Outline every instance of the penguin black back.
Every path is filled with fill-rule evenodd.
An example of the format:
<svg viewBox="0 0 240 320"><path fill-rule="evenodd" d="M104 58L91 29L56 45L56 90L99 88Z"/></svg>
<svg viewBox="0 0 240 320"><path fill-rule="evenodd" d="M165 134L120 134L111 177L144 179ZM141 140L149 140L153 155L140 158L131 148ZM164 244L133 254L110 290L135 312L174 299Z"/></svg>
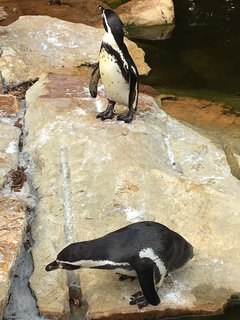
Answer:
<svg viewBox="0 0 240 320"><path fill-rule="evenodd" d="M137 304L140 308L149 303L156 306L160 301L157 291L167 273L184 265L193 255L193 249L190 243L185 240L182 236L163 225L155 222L146 221L132 224L94 240L79 242L71 244L62 250L58 255L56 260L46 266L46 271L50 271L60 268L71 270L80 268L113 269L120 270L120 273L133 277L137 277L144 296L133 295L129 304Z"/></svg>

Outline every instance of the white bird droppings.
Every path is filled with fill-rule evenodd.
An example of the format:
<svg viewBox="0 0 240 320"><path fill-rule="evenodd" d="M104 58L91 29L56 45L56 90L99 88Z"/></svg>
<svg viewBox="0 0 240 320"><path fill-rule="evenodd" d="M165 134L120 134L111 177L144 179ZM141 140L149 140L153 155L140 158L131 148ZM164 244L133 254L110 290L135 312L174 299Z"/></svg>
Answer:
<svg viewBox="0 0 240 320"><path fill-rule="evenodd" d="M11 154L16 153L18 149L17 144L15 141L11 141L13 142L10 142L6 150L6 153Z"/></svg>
<svg viewBox="0 0 240 320"><path fill-rule="evenodd" d="M139 211L131 207L128 207L124 209L124 212L126 216L127 221L134 222L132 223L137 222L138 222L144 219L144 213L143 211Z"/></svg>

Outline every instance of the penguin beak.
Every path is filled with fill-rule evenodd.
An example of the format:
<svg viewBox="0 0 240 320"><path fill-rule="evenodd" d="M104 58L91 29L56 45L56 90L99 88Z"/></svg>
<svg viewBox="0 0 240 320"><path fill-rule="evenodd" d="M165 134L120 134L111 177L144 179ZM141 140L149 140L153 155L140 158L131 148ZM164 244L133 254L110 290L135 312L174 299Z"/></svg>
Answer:
<svg viewBox="0 0 240 320"><path fill-rule="evenodd" d="M104 8L102 6L99 6L99 11L103 16Z"/></svg>
<svg viewBox="0 0 240 320"><path fill-rule="evenodd" d="M57 261L56 260L52 262L45 267L45 270L48 271L52 271L56 269L61 268L61 267Z"/></svg>

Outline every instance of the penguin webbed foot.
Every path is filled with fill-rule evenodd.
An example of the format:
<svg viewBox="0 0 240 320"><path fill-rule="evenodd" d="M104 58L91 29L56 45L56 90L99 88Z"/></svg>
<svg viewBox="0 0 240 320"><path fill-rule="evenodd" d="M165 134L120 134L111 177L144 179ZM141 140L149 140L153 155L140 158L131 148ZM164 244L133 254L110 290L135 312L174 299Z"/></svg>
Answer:
<svg viewBox="0 0 240 320"><path fill-rule="evenodd" d="M106 110L102 112L101 112L95 117L100 118L101 118L102 122L103 121L107 119L111 119L114 118L115 114L114 113L114 107L116 103L115 101L108 100L108 106Z"/></svg>
<svg viewBox="0 0 240 320"><path fill-rule="evenodd" d="M145 297L141 291L137 292L130 297L130 301L129 304L132 305L137 305L139 309L141 309L149 304Z"/></svg>
<svg viewBox="0 0 240 320"><path fill-rule="evenodd" d="M136 279L136 277L122 274L118 273L117 273L119 276L119 281L131 280L132 281Z"/></svg>
<svg viewBox="0 0 240 320"><path fill-rule="evenodd" d="M113 111L114 110L108 110L108 108L104 111L99 113L96 117L97 118L99 118L103 121L107 119L113 119L115 115Z"/></svg>
<svg viewBox="0 0 240 320"><path fill-rule="evenodd" d="M133 113L134 112L130 111L126 114L120 115L117 116L117 120L120 121L124 121L126 123L131 123L133 119Z"/></svg>

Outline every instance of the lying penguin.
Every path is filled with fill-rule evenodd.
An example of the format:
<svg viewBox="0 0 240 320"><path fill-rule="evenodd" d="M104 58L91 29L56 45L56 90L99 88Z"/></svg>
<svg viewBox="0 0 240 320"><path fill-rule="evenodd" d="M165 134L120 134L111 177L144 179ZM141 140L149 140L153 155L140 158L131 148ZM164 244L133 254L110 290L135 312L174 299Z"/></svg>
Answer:
<svg viewBox="0 0 240 320"><path fill-rule="evenodd" d="M140 309L148 304L157 305L161 302L157 292L164 278L167 273L183 266L187 261L193 257L193 247L180 235L161 224L154 222L145 221L132 224L101 237L93 240L74 243L66 247L58 254L57 259L46 266L46 271L51 271L59 268L69 270L73 270L81 268L88 268L114 270L123 275L120 280L127 278L137 277L141 288L143 292L138 292L130 297L130 304L136 304Z"/></svg>
<svg viewBox="0 0 240 320"><path fill-rule="evenodd" d="M136 65L130 55L123 39L124 39L123 25L117 14L113 11L109 9L105 9L100 5L99 10L103 18L103 25L106 32L104 35L100 50L99 61L92 73L89 85L90 93L92 97L97 97L97 88L98 82L101 77L106 95L108 99L108 106L106 110L98 114L96 118L101 118L101 120L110 119L114 117L114 109L116 102L128 106L128 114L118 115L117 120L121 120L127 123L131 122L133 118L134 112L137 108L139 85L139 77Z"/></svg>

